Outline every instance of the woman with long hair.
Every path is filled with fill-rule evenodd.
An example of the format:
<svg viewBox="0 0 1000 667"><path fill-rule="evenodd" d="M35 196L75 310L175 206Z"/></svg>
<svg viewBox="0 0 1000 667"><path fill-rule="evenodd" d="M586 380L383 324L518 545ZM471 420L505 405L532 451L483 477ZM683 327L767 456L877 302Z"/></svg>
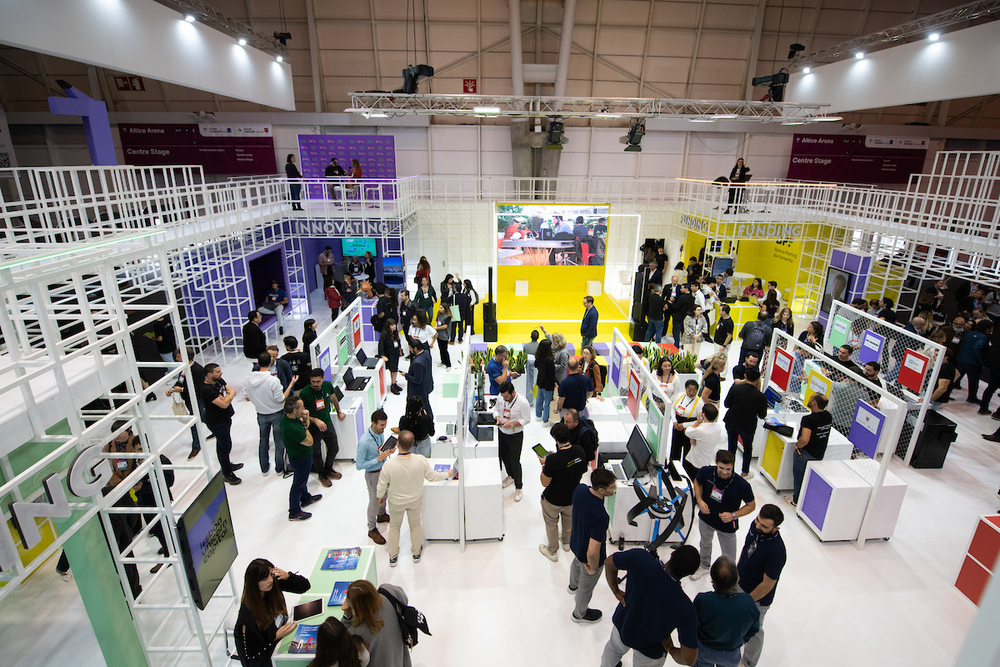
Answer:
<svg viewBox="0 0 1000 667"><path fill-rule="evenodd" d="M410 291L404 289L399 292L398 320L403 330L404 334L408 335L411 319L417 309L414 303L410 298Z"/></svg>
<svg viewBox="0 0 1000 667"><path fill-rule="evenodd" d="M536 384L538 388L535 404L535 418L548 424L551 404L555 389L558 385L552 343L548 337L539 341L535 353Z"/></svg>
<svg viewBox="0 0 1000 667"><path fill-rule="evenodd" d="M451 369L451 362L449 350L451 327L451 317L449 308L443 299L438 311L434 328L437 333L437 341L439 349L440 359L439 367L444 367L449 370Z"/></svg>
<svg viewBox="0 0 1000 667"><path fill-rule="evenodd" d="M810 334L814 335L817 340L822 341L824 330L822 323L816 321L812 321L807 324L806 330L799 334L798 340L803 343L807 342Z"/></svg>
<svg viewBox="0 0 1000 667"><path fill-rule="evenodd" d="M727 362L727 356L724 352L720 352L713 355L706 360L705 366L705 370L702 377L701 390L700 396L703 404L711 404L718 408L721 398L721 375L725 370Z"/></svg>
<svg viewBox="0 0 1000 667"><path fill-rule="evenodd" d="M569 353L566 347L567 343L565 337L559 333L549 334L545 329L543 325L539 327L547 339L551 341L552 348L554 356L554 361L557 384L566 378Z"/></svg>
<svg viewBox="0 0 1000 667"><path fill-rule="evenodd" d="M759 299L763 298L765 295L761 279L754 277L750 285L743 290L743 297L755 297Z"/></svg>
<svg viewBox="0 0 1000 667"><path fill-rule="evenodd" d="M360 183L356 182L361 180L363 175L363 171L358 159L352 157L350 169L348 171L347 176L352 182L347 186L352 194L356 197L360 189Z"/></svg>
<svg viewBox="0 0 1000 667"><path fill-rule="evenodd" d="M431 320L435 302L437 299L437 295L433 287L430 285L429 278L423 276L415 293L413 299L417 308L423 312L427 321Z"/></svg>
<svg viewBox="0 0 1000 667"><path fill-rule="evenodd" d="M429 350L434 344L437 339L437 333L434 328L430 326L423 310L418 310L414 312L411 322L409 336L422 344L425 349Z"/></svg>
<svg viewBox="0 0 1000 667"><path fill-rule="evenodd" d="M348 272L344 274L342 295L344 308L354 301L357 295L357 283L352 274Z"/></svg>
<svg viewBox="0 0 1000 667"><path fill-rule="evenodd" d="M302 177L295 163L296 159L294 154L290 153L287 155L285 168L286 176L289 180L290 198L292 202L292 210L302 211L300 200L300 196L302 187L301 183L297 182Z"/></svg>
<svg viewBox="0 0 1000 667"><path fill-rule="evenodd" d="M343 297L340 291L338 290L335 282L331 280L330 281L325 288L324 293L331 311L331 315L332 321L337 319L337 317L343 304Z"/></svg>
<svg viewBox="0 0 1000 667"><path fill-rule="evenodd" d="M600 400L604 400L601 394L603 390L603 385L601 369L600 365L597 361L597 355L596 351L592 345L587 345L581 349L581 372L590 379L594 387L594 396Z"/></svg>
<svg viewBox="0 0 1000 667"><path fill-rule="evenodd" d="M666 395L667 399L671 399L676 388L677 375L674 371L671 358L665 353L660 359L655 370L655 373L659 381L661 388Z"/></svg>
<svg viewBox="0 0 1000 667"><path fill-rule="evenodd" d="M464 293L469 297L469 303L467 312L462 313L463 325L463 329L468 327L470 335L474 335L474 326L475 308L480 300L478 293L474 288L470 279L464 279Z"/></svg>
<svg viewBox="0 0 1000 667"><path fill-rule="evenodd" d="M303 323L302 349L305 353L311 357L310 347L317 337L317 324L315 320L310 318L305 320Z"/></svg>
<svg viewBox="0 0 1000 667"><path fill-rule="evenodd" d="M739 211L745 195L745 185L743 185L749 178L749 168L745 163L744 158L739 158L730 173L729 182L737 185L729 188L728 197L728 205L725 214Z"/></svg>
<svg viewBox="0 0 1000 667"><path fill-rule="evenodd" d="M366 667L370 661L370 654L365 641L362 637L350 634L347 628L338 618L329 617L317 628L316 647L316 657L308 663L308 667Z"/></svg>
<svg viewBox="0 0 1000 667"><path fill-rule="evenodd" d="M780 330L786 333L790 336L794 336L794 330L793 313L787 306L778 311L772 320L771 325L772 329Z"/></svg>
<svg viewBox="0 0 1000 667"><path fill-rule="evenodd" d="M391 375L390 391L397 395L402 392L402 387L396 384L396 380L398 372L399 360L402 355L402 348L397 327L397 323L394 318L390 317L386 319L378 341L378 353Z"/></svg>
<svg viewBox="0 0 1000 667"><path fill-rule="evenodd" d="M699 306L694 306L688 313L684 319L683 326L682 342L686 351L693 352L697 352L708 330L707 323L702 315L702 308Z"/></svg>
<svg viewBox="0 0 1000 667"><path fill-rule="evenodd" d="M401 430L407 430L413 433L415 441L411 451L430 459L432 443L431 438L434 433L434 423L432 415L429 415L424 405L423 398L415 394L407 397L404 415L400 419L398 428L391 428L393 433L397 433Z"/></svg>
<svg viewBox="0 0 1000 667"><path fill-rule="evenodd" d="M417 285L421 285L421 278L425 277L430 281L430 272L431 268L426 256L421 256L418 262L414 281Z"/></svg>
<svg viewBox="0 0 1000 667"><path fill-rule="evenodd" d="M272 655L279 641L294 631L297 624L290 621L283 591L298 594L306 593L310 586L308 579L297 574L287 572L276 567L269 560L257 558L250 562L246 570L240 608L234 632L236 647L243 667L270 667Z"/></svg>
<svg viewBox="0 0 1000 667"><path fill-rule="evenodd" d="M347 588L345 601L342 606L344 621L349 633L359 636L365 640L368 645L371 656L371 664L381 667L411 667L411 659L409 651L403 642L402 633L394 606L371 582L362 579L352 582ZM408 605L408 598L400 587L389 584L382 584L381 588L403 605Z"/></svg>
<svg viewBox="0 0 1000 667"><path fill-rule="evenodd" d="M774 319L780 307L780 303L778 299L777 291L773 289L768 289L765 300L760 304L762 312L765 312L769 319Z"/></svg>

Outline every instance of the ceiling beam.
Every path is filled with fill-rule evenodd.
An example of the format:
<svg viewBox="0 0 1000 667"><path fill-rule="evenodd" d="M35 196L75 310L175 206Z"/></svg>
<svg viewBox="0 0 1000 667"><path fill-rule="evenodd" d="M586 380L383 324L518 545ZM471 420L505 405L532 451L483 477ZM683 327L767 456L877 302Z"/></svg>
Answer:
<svg viewBox="0 0 1000 667"><path fill-rule="evenodd" d="M640 68L639 79L639 85L638 96L641 97L644 95L644 89L645 73L652 33L652 22L654 10L654 0L649 0L644 40L642 60Z"/></svg>
<svg viewBox="0 0 1000 667"><path fill-rule="evenodd" d="M741 93L740 97L749 101L753 98L753 90L752 79L755 78L757 65L759 57L759 51L764 19L766 12L767 0L759 0L757 12L755 19L753 39L751 41L749 54L744 69L744 89Z"/></svg>
<svg viewBox="0 0 1000 667"><path fill-rule="evenodd" d="M700 42L708 0L702 0L698 12L697 26L686 83L684 97L688 99L691 95L691 90L700 46Z"/></svg>

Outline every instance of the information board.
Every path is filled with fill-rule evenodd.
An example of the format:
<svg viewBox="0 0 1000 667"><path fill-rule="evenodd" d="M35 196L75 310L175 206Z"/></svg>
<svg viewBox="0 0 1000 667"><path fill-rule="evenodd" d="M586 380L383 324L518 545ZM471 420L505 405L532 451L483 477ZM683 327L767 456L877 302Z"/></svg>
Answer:
<svg viewBox="0 0 1000 667"><path fill-rule="evenodd" d="M628 385L627 406L634 420L637 419L639 399L641 388L641 383L638 369L630 369Z"/></svg>
<svg viewBox="0 0 1000 667"><path fill-rule="evenodd" d="M832 387L832 381L821 373L813 369L808 376L807 391L805 398L806 404L813 394L819 393L828 398Z"/></svg>
<svg viewBox="0 0 1000 667"><path fill-rule="evenodd" d="M866 329L862 334L861 343L859 351L859 361L862 365L871 362L880 362L883 347L885 342L885 338Z"/></svg>
<svg viewBox="0 0 1000 667"><path fill-rule="evenodd" d="M780 348L775 348L770 378L770 382L783 391L787 391L794 359L792 354Z"/></svg>
<svg viewBox="0 0 1000 667"><path fill-rule="evenodd" d="M352 354L357 350L361 343L361 338L362 334L361 329L361 316L359 312L355 311L352 315L351 320L352 342L353 347Z"/></svg>
<svg viewBox="0 0 1000 667"><path fill-rule="evenodd" d="M906 349L900 368L898 379L899 383L916 394L920 393L922 388L925 374L929 364L929 358L926 356L909 349Z"/></svg>
<svg viewBox="0 0 1000 667"><path fill-rule="evenodd" d="M340 332L339 332L337 340L337 349L339 365L344 366L348 364L353 352L353 347L351 341L351 332L346 328Z"/></svg>
<svg viewBox="0 0 1000 667"><path fill-rule="evenodd" d="M831 320L830 329L829 342L835 350L846 344L850 325L848 320L836 314Z"/></svg>
<svg viewBox="0 0 1000 667"><path fill-rule="evenodd" d="M886 418L885 415L864 401L859 399L856 406L849 432L848 439L853 445L871 458L875 457Z"/></svg>

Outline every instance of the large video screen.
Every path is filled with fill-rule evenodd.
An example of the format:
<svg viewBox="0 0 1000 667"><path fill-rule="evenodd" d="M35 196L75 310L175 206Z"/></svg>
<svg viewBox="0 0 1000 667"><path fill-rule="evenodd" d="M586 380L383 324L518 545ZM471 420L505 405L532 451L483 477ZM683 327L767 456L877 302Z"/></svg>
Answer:
<svg viewBox="0 0 1000 667"><path fill-rule="evenodd" d="M498 265L560 266L604 266L610 216L610 205L570 204L497 203Z"/></svg>
<svg viewBox="0 0 1000 667"><path fill-rule="evenodd" d="M832 305L834 301L849 302L848 296L853 275L843 270L830 267L828 270L820 307L821 312L828 314L832 311Z"/></svg>
<svg viewBox="0 0 1000 667"><path fill-rule="evenodd" d="M366 252L370 252L373 256L377 256L375 239L367 238L345 238L341 240L342 257L363 257Z"/></svg>
<svg viewBox="0 0 1000 667"><path fill-rule="evenodd" d="M203 610L234 562L238 553L230 510L222 473L218 472L212 479L206 488L183 514L177 524L181 549L194 599L199 608Z"/></svg>

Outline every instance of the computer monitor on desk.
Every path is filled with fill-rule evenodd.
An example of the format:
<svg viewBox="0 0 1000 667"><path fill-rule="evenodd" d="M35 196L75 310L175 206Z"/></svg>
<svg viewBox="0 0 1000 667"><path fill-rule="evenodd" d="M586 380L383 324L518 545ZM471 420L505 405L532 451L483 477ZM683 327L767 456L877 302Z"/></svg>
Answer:
<svg viewBox="0 0 1000 667"><path fill-rule="evenodd" d="M645 438L642 434L638 426L634 426L626 446L627 454L626 459L631 459L636 469L636 476L641 476L645 473L649 465L652 453Z"/></svg>

